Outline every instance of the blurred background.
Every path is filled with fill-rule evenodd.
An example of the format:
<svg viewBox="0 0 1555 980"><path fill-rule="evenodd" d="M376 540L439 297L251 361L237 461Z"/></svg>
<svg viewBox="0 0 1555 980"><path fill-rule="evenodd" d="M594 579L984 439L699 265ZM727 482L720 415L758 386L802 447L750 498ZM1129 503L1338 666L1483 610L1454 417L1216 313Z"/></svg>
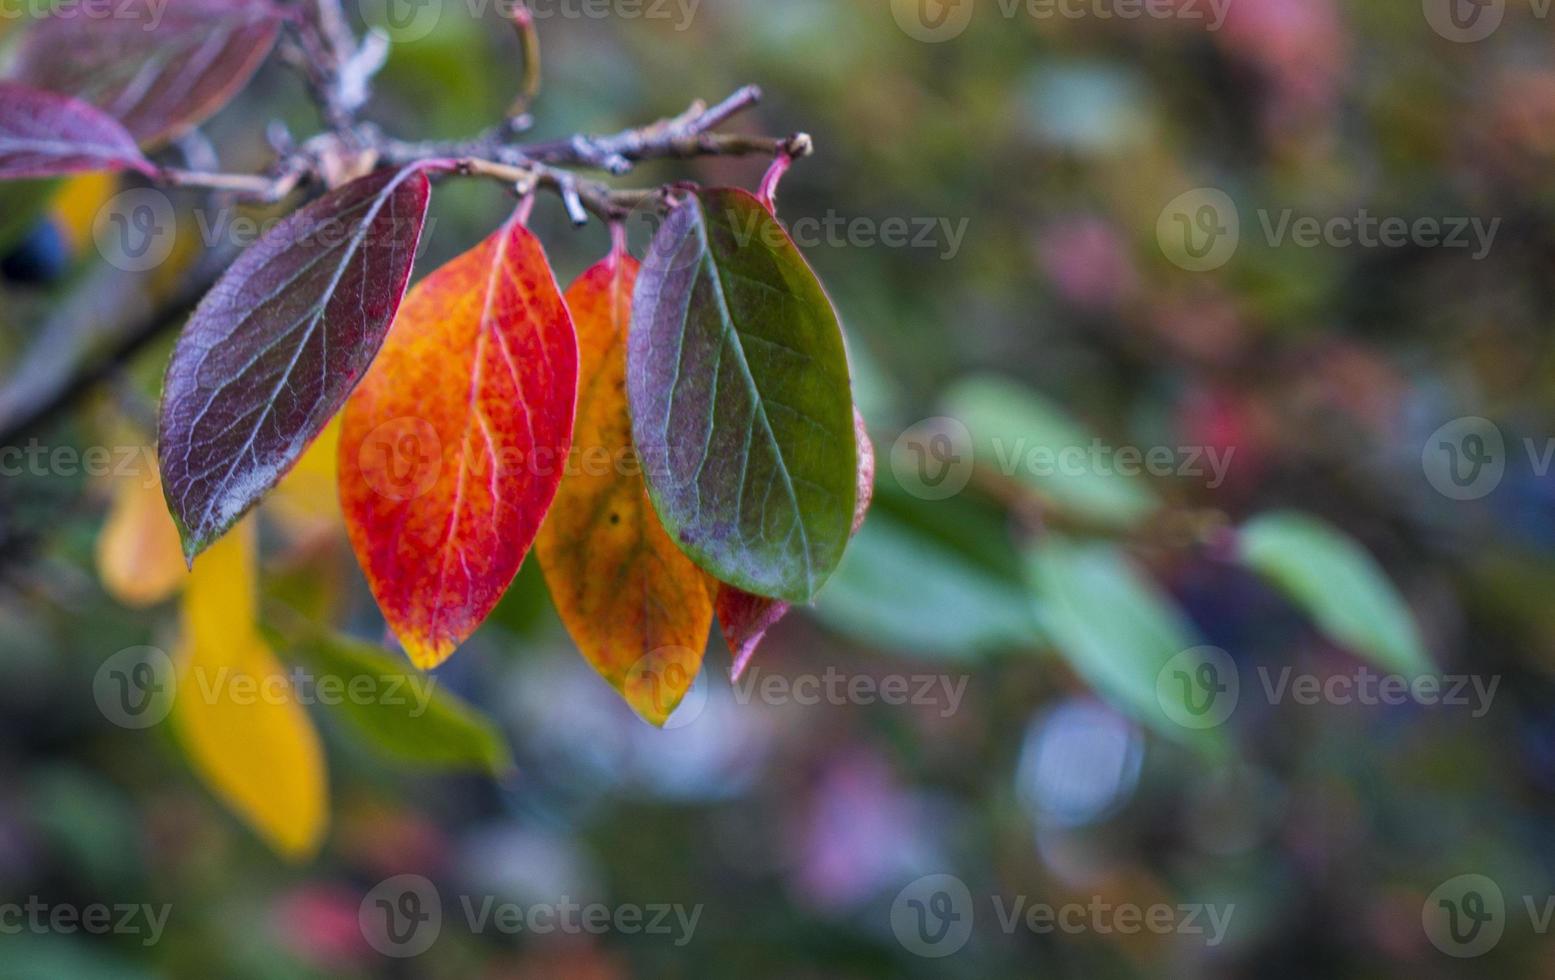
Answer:
<svg viewBox="0 0 1555 980"><path fill-rule="evenodd" d="M535 3L546 71L534 136L617 131L759 83L766 99L731 130L812 134L818 151L785 178L778 209L839 307L880 465L875 511L816 607L783 620L739 684L715 636L700 683L663 733L642 724L580 658L555 617L532 559L491 622L435 676L498 726L515 759L502 778L405 764L321 706L332 814L322 853L299 865L276 856L200 784L165 725L126 729L93 697L106 661L131 647L173 648L177 604L133 610L102 583L95 555L115 480L52 453L145 444L172 336L165 334L89 396L17 436L0 487L0 903L0 977L1061 977L1552 976L1555 602L1555 347L1553 343L1555 63L1547 5L1525 0L1064 0L606 0ZM105 200L129 185L94 177L22 192L47 203L40 216L12 195L0 311L0 416L12 418L156 300L183 253L148 271L104 261L92 233ZM405 138L462 138L499 119L520 80L514 41L492 4L443 0L396 12L369 0L350 13L395 40L368 114ZM333 511L327 473L262 512L265 596L373 643L384 631ZM263 168L269 119L305 136L320 126L303 84L274 58L242 96L203 128L231 171ZM508 206L498 187L462 181L437 188L421 275L485 237ZM386 955L360 915L404 874L442 918L417 956ZM28 905L166 908L160 933L29 927L3 910ZM542 196L533 221L564 284L607 250L604 228L570 229L556 200ZM755 186L764 160L645 163L623 187L680 179ZM604 909L604 928L560 928L568 903ZM480 916L483 907L521 910L517 928Z"/></svg>

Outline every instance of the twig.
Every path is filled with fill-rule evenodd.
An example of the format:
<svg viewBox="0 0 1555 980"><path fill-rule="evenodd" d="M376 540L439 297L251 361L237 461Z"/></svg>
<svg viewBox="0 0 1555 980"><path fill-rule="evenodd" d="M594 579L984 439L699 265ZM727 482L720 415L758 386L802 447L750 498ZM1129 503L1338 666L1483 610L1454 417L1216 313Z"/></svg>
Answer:
<svg viewBox="0 0 1555 980"><path fill-rule="evenodd" d="M538 96L541 86L541 53L538 34L533 15L524 0L515 0L510 17L519 37L523 70L520 91L508 113L510 119L524 116L530 106Z"/></svg>

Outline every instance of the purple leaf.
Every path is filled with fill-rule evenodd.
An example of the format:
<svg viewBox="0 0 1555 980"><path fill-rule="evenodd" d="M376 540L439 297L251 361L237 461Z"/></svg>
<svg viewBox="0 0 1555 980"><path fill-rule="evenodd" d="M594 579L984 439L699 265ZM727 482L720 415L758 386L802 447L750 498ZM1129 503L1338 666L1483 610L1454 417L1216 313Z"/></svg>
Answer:
<svg viewBox="0 0 1555 980"><path fill-rule="evenodd" d="M425 219L430 190L426 173L416 170L378 172L341 187L286 218L233 264L196 310L175 348L164 386L160 426L160 459L165 493L190 559L219 537L280 480L339 409L372 362L402 301Z"/></svg>
<svg viewBox="0 0 1555 980"><path fill-rule="evenodd" d="M9 76L33 87L78 96L119 120L142 145L157 146L188 131L222 108L248 82L275 42L284 13L266 0L168 0L167 4L71 3L25 29Z"/></svg>
<svg viewBox="0 0 1555 980"><path fill-rule="evenodd" d="M90 105L69 97L0 81L0 180L39 178L89 171L136 170L151 176L157 170L141 153L132 138L119 123Z"/></svg>

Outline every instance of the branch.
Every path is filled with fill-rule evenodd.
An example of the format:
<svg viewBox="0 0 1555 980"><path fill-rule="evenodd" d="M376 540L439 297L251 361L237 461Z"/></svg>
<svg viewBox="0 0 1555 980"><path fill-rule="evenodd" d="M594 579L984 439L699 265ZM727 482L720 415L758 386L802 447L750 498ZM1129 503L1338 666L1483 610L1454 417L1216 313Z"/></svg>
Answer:
<svg viewBox="0 0 1555 980"><path fill-rule="evenodd" d="M30 434L45 425L99 384L109 379L163 332L182 322L214 284L226 263L203 262L175 294L152 312L117 331L104 353L95 360L85 363L51 390L22 404L12 406L12 400L3 396L10 388L0 393L0 401L10 410L0 415L0 446L18 446Z"/></svg>
<svg viewBox="0 0 1555 980"><path fill-rule="evenodd" d="M625 173L641 160L754 155L800 159L813 151L809 135L800 133L782 137L711 133L712 129L757 103L761 90L747 85L710 109L699 100L680 115L609 135L574 135L565 139L531 143L510 142L513 119L466 142L408 142L385 136L372 124L355 125L347 134L324 133L308 141L266 175L229 174L170 169L162 170L159 181L170 186L197 187L232 193L249 200L272 203L283 199L305 180L326 179L340 168L331 163L351 156L370 155L379 165L437 167L449 172L498 179L522 192L543 188L559 195L573 223L582 226L591 212L604 221L618 220L635 207L664 193L665 188L623 190L569 173L568 167Z"/></svg>

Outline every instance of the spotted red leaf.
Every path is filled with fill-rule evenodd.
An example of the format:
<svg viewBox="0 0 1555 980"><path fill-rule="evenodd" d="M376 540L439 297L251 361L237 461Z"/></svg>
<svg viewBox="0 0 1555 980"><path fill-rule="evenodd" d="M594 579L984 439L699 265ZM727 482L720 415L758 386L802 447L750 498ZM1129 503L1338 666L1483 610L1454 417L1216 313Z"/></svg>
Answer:
<svg viewBox="0 0 1555 980"><path fill-rule="evenodd" d="M572 440L579 373L577 341L570 316L540 244L516 217L486 241L432 273L411 291L376 363L346 406L338 467L341 501L351 542L382 613L415 664L428 669L445 660L484 620L512 582L557 491Z"/></svg>
<svg viewBox="0 0 1555 980"><path fill-rule="evenodd" d="M9 76L30 86L81 97L120 121L142 145L157 145L180 135L218 111L248 82L275 42L284 13L266 0L168 0L164 3L70 3L25 29Z"/></svg>
<svg viewBox="0 0 1555 980"><path fill-rule="evenodd" d="M0 83L0 179L38 178L88 171L136 170L151 175L157 170L144 158L133 139L116 120L80 100L11 83Z"/></svg>
<svg viewBox="0 0 1555 980"><path fill-rule="evenodd" d="M177 342L166 377L161 413L159 454L165 493L190 559L226 531L286 473L343 404L376 355L404 295L430 198L428 177L419 170L378 172L341 187L289 216L237 259L198 307Z"/></svg>

